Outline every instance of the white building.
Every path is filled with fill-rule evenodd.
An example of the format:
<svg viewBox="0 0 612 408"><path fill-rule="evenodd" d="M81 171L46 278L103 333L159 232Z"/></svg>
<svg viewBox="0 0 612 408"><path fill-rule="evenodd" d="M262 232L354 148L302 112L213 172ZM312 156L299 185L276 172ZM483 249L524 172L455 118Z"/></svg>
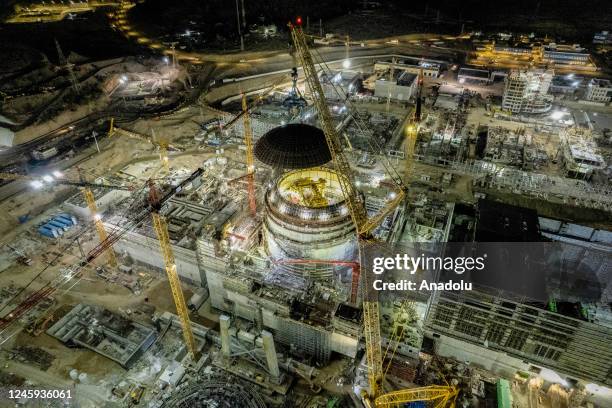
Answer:
<svg viewBox="0 0 612 408"><path fill-rule="evenodd" d="M413 74L418 74L422 71L423 76L426 77L436 78L440 75L441 67L439 63L431 61L415 61L415 59L408 57L403 57L405 58L397 60L394 64L392 61L376 61L374 68L374 72L389 71L392 65L395 70L406 71Z"/></svg>
<svg viewBox="0 0 612 408"><path fill-rule="evenodd" d="M550 43L547 45L542 46L542 61L546 63L553 63L557 65L587 65L591 64L590 55L584 48L577 44L562 44Z"/></svg>
<svg viewBox="0 0 612 408"><path fill-rule="evenodd" d="M12 147L14 142L15 134L13 131L7 128L3 127L0 126L0 147Z"/></svg>
<svg viewBox="0 0 612 408"><path fill-rule="evenodd" d="M553 70L536 69L527 71L521 70L513 70L505 81L505 86L502 104L502 108L513 113L543 113L551 110L553 98L548 93L552 80L554 74Z"/></svg>
<svg viewBox="0 0 612 408"><path fill-rule="evenodd" d="M405 101L410 100L410 99L414 93L417 86L417 75L404 71L399 71L394 74L393 80L389 80L389 75L382 77L375 82L375 96L381 98L385 98L389 97L394 100Z"/></svg>
<svg viewBox="0 0 612 408"><path fill-rule="evenodd" d="M612 99L612 81L603 79L599 79L593 78L588 84L585 96L586 100L597 102L610 102Z"/></svg>
<svg viewBox="0 0 612 408"><path fill-rule="evenodd" d="M612 44L612 32L608 31L602 31L594 34L593 41L594 44L600 44L607 45Z"/></svg>
<svg viewBox="0 0 612 408"><path fill-rule="evenodd" d="M342 100L347 96L351 95L358 91L360 87L361 78L359 73L354 71L333 71L329 73L321 72L320 77L321 83L326 99L331 100Z"/></svg>
<svg viewBox="0 0 612 408"><path fill-rule="evenodd" d="M460 68L458 75L458 83L466 83L464 82L472 83L477 83L486 84L490 82L490 74L488 70L475 69L469 68Z"/></svg>
<svg viewBox="0 0 612 408"><path fill-rule="evenodd" d="M0 116L0 147L12 147L14 142L15 134L7 125L15 125L15 123L9 119L1 115Z"/></svg>

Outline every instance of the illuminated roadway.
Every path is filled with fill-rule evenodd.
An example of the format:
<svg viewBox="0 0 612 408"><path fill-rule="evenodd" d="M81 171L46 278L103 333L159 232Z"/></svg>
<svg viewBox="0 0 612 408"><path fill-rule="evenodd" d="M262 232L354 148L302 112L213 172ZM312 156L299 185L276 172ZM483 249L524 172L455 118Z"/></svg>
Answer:
<svg viewBox="0 0 612 408"><path fill-rule="evenodd" d="M15 14L5 20L6 23L26 23L49 22L54 22L62 20L71 14L93 11L98 8L103 7L118 7L122 5L127 6L127 4L135 4L122 2L121 0L98 0L76 1L69 0L56 3L51 2L47 3L44 2L25 5L17 5L15 8Z"/></svg>

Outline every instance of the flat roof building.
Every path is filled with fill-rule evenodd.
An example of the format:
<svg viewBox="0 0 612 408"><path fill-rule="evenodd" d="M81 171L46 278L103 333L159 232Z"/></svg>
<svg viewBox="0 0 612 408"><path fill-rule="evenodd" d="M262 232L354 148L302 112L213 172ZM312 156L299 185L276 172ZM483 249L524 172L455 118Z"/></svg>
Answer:
<svg viewBox="0 0 612 408"><path fill-rule="evenodd" d="M587 88L585 95L585 99L590 101L599 102L604 102L606 103L612 101L612 83L610 80L594 78L588 83Z"/></svg>
<svg viewBox="0 0 612 408"><path fill-rule="evenodd" d="M590 54L577 44L568 45L562 44L550 43L547 45L542 46L542 61L546 63L553 63L559 65L588 65L590 62Z"/></svg>
<svg viewBox="0 0 612 408"><path fill-rule="evenodd" d="M471 68L460 68L458 75L458 79L459 83L471 82L482 83L486 83L490 82L490 74L488 70L475 69Z"/></svg>
<svg viewBox="0 0 612 408"><path fill-rule="evenodd" d="M560 278L538 266L541 260L516 272L536 273L529 268L535 268L546 289L543 295L553 290L558 298L547 301L535 299L522 293L489 286L475 286L474 290L457 292L441 291L434 294L426 320L426 336L433 339L435 353L444 356L449 356L479 365L486 369L512 377L517 371L536 372L546 369L555 371L558 376L579 382L612 385L612 351L609 346L612 339L612 330L608 318L610 314L605 295L600 288L584 287L577 289L572 285L584 285L586 281L607 279L606 269L610 255L589 241L574 240L569 244L542 242L540 228L537 213L532 210L481 199L477 205L475 242L499 242L504 248L501 252L511 259L510 248L520 251L527 246L545 249L547 265L554 261L551 252L555 252L560 265L579 265ZM590 296L575 294L579 291L589 291ZM552 289L555 282L566 289ZM560 285L558 279L569 280ZM491 262L496 256L489 252ZM513 281L522 281L515 277Z"/></svg>
<svg viewBox="0 0 612 408"><path fill-rule="evenodd" d="M428 77L437 78L440 74L441 66L439 63L432 61L417 61L412 58L405 57L403 58L398 58L395 62L389 61L376 61L374 68L374 72L389 71L392 65L395 70L404 71L414 74L418 74L422 72L424 77Z"/></svg>
<svg viewBox="0 0 612 408"><path fill-rule="evenodd" d="M550 93L569 94L573 94L580 87L583 82L583 78L576 77L573 75L560 75L553 77L550 87Z"/></svg>
<svg viewBox="0 0 612 408"><path fill-rule="evenodd" d="M612 32L608 31L600 31L602 32L595 33L593 39L593 43L596 44L608 45L612 44Z"/></svg>
<svg viewBox="0 0 612 408"><path fill-rule="evenodd" d="M385 98L389 97L394 100L402 101L406 101L410 100L414 93L417 86L417 75L406 71L396 71L393 76L393 80L389 80L389 75L380 78L376 81L375 88L375 96L381 98Z"/></svg>

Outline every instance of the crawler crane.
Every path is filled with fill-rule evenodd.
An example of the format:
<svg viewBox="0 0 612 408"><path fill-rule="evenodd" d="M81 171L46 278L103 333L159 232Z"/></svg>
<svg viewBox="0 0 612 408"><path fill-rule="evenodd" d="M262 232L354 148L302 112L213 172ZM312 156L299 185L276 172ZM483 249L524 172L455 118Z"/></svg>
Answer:
<svg viewBox="0 0 612 408"><path fill-rule="evenodd" d="M318 77L313 59L309 50L307 40L301 26L301 21L299 17L296 24L289 24L293 42L304 71L320 121L336 170L346 177L339 177L341 189L357 231L360 251L360 263L364 265L363 261L365 248L372 239L371 233L376 227L404 198L404 186L399 184L396 195L380 212L370 219L368 219L364 201L353 186L354 174L347 159L344 155L340 140L330 114L322 87ZM449 402L453 405L458 392L455 387L431 386L397 391L385 394L382 387L384 378L383 359L382 355L378 299L375 292L371 288L367 271L362 276L364 332L368 373L369 391L364 391L362 397L367 407L396 407L408 402L419 401L431 401L436 403L436 407L444 407Z"/></svg>

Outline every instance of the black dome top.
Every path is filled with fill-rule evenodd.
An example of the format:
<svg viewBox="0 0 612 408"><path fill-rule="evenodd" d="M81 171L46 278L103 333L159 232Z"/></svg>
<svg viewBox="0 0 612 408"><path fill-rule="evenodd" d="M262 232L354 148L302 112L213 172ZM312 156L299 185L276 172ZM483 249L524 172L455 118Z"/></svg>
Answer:
<svg viewBox="0 0 612 408"><path fill-rule="evenodd" d="M331 160L331 155L323 131L316 127L305 124L292 123L275 128L269 131L256 142L254 153L257 159L266 164L275 168L290 169L300 169L314 167L323 165Z"/></svg>

